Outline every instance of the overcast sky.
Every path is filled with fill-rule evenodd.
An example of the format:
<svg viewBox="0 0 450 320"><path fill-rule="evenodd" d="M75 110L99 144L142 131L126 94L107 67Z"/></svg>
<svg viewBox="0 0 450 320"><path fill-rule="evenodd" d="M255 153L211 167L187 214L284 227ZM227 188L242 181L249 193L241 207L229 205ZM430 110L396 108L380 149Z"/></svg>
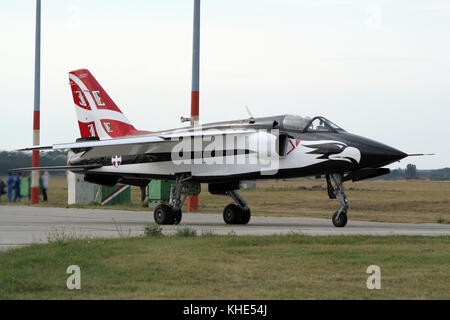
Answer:
<svg viewBox="0 0 450 320"><path fill-rule="evenodd" d="M419 169L450 167L450 1L440 1L264 0L202 0L200 118L203 123L247 117L246 104L256 117L280 114L323 115L348 131L380 141L408 153L436 153L437 156L405 159L391 167L405 167L407 163L415 163ZM41 145L74 141L79 134L67 73L78 68L88 68L137 129L158 130L181 126L179 116L189 116L190 108L193 0L42 0L42 46ZM31 0L0 1L0 107L0 149L10 150L32 144L32 133L35 1Z"/></svg>

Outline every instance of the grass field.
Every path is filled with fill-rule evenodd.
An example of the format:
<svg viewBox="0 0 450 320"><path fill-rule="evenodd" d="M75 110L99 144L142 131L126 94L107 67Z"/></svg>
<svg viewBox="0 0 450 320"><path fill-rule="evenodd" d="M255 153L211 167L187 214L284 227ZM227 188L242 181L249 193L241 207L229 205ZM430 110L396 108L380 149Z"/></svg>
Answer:
<svg viewBox="0 0 450 320"><path fill-rule="evenodd" d="M299 235L250 237L204 235L195 237L170 236L110 239L90 239L80 240L54 236L49 244L31 246L0 253L0 299L450 299L450 237L386 237L352 236L312 237ZM350 219L397 222L450 222L450 182L404 182L370 181L346 184L351 207ZM257 184L256 190L244 190L240 193L248 201L254 215L320 217L328 219L338 206L338 202L327 198L324 181L299 180L287 182ZM52 177L49 192L50 201L38 205L67 207L67 187L64 179ZM200 198L200 212L221 213L225 205L231 202L229 198L209 195L204 185ZM73 291L66 289L66 268L71 265L78 265L81 269L82 289ZM366 285L368 265L377 265L381 268L382 290L367 290ZM151 210L140 203L140 190L132 187L132 203L128 205L108 206L103 208L136 210L148 215ZM98 204L84 207L99 208ZM6 204L4 196L1 204ZM27 204L23 202L11 205Z"/></svg>
<svg viewBox="0 0 450 320"><path fill-rule="evenodd" d="M291 235L263 237L212 236L185 237L173 236L124 239L58 241L45 245L36 245L0 253L0 299L263 299L450 299L450 237L370 237L366 236L316 237ZM78 265L81 269L81 290L68 290L66 286L67 277L66 270L69 265ZM368 265L378 265L381 269L381 290L368 290L366 286Z"/></svg>
<svg viewBox="0 0 450 320"><path fill-rule="evenodd" d="M350 202L349 219L358 220L394 222L411 222L450 223L450 182L410 181L369 181L354 183L350 182L346 183L347 193ZM329 200L325 190L327 184L322 180L300 180L296 181L287 181L258 183L256 190L242 190L241 194L249 204L253 215L310 217L329 218L339 208L338 200ZM67 185L64 177L52 177L50 181L49 196L49 202L39 204L43 206L52 206L67 207ZM229 197L213 196L207 192L207 187L205 184L199 199L200 204L199 211L206 213L222 213L223 209L227 204L233 202ZM129 205L107 206L103 208L153 211L140 203L140 192L138 188L132 187L132 201ZM2 204L6 204L6 197L2 197ZM100 207L98 206L83 206L87 207ZM22 205L27 203L22 201Z"/></svg>

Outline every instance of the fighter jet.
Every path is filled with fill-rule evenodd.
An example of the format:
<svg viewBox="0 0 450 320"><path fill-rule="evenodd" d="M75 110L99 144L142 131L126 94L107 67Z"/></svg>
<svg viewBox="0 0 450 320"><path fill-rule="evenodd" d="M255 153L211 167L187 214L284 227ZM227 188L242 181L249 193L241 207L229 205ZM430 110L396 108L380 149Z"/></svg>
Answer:
<svg viewBox="0 0 450 320"><path fill-rule="evenodd" d="M153 178L174 181L170 191L170 200L168 204L159 204L154 211L154 219L157 224L178 224L182 219L182 207L187 196L200 193L200 183L208 184L208 190L211 194L230 196L235 202L224 207L223 218L226 224L246 224L250 222L251 214L248 204L238 193L242 181L279 180L306 177L326 177L328 198L338 199L340 207L332 216L332 222L335 227L345 227L349 205L344 188L344 181L356 181L376 177L391 172L385 166L405 158L407 154L387 145L350 133L322 116L279 115L270 117L254 118L205 124L154 132L138 130L134 127L87 69L81 69L68 73L81 136L75 142L25 148L20 150L69 150L68 166L56 167L24 168L17 170L67 170L84 175L84 181L102 185L112 186L118 183L139 186L143 190Z"/></svg>

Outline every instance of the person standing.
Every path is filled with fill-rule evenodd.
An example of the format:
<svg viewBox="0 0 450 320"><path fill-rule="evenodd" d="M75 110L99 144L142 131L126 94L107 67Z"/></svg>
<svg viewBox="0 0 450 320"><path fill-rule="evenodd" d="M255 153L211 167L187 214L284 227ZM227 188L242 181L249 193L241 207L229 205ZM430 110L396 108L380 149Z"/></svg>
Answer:
<svg viewBox="0 0 450 320"><path fill-rule="evenodd" d="M15 192L14 198L14 202L18 201L17 200L18 197L20 202L21 198L20 193L20 173L18 173L14 180L14 194Z"/></svg>
<svg viewBox="0 0 450 320"><path fill-rule="evenodd" d="M2 195L6 193L5 190L6 185L4 181L0 179L0 201L1 203L1 199Z"/></svg>
<svg viewBox="0 0 450 320"><path fill-rule="evenodd" d="M42 176L42 187L43 201L48 201L47 191L49 182L49 174L46 170Z"/></svg>
<svg viewBox="0 0 450 320"><path fill-rule="evenodd" d="M11 202L12 202L12 193L14 186L14 178L13 178L11 173L9 171L8 175L7 184L7 193L8 201Z"/></svg>

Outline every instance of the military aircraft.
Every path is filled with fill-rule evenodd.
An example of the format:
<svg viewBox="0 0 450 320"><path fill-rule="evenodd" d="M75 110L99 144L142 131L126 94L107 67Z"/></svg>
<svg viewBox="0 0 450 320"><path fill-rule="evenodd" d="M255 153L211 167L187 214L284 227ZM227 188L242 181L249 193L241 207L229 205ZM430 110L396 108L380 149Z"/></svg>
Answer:
<svg viewBox="0 0 450 320"><path fill-rule="evenodd" d="M119 183L140 186L142 191L153 178L175 181L171 188L169 204L159 204L154 211L155 222L159 224L179 224L182 218L181 209L186 197L200 192L200 183L207 183L209 193L230 196L235 203L227 205L222 213L226 224L246 224L250 221L251 213L247 203L238 193L241 181L288 179L313 176L326 178L328 197L339 200L340 206L332 217L332 222L337 228L346 226L349 203L344 188L344 181L357 181L387 174L391 170L382 167L409 156L407 154L384 144L350 133L322 116L307 117L292 115L282 115L205 124L155 132L137 130L129 121L87 69L81 69L68 73L81 136L76 142L26 148L21 150L69 150L68 166L56 167L24 168L17 170L67 170L84 175L84 181L110 186Z"/></svg>

